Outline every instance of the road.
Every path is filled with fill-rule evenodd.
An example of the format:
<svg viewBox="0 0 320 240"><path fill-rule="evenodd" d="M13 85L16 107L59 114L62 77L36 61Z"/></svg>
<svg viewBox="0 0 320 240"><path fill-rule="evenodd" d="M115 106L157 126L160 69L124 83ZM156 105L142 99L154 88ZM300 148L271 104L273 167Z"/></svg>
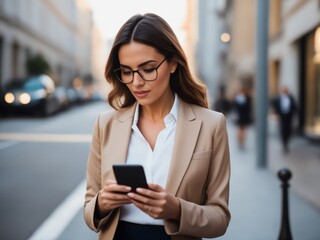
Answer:
<svg viewBox="0 0 320 240"><path fill-rule="evenodd" d="M65 202L68 197L79 185L84 184L87 157L89 151L92 128L98 113L109 108L107 104L102 102L96 102L70 109L47 118L41 118L21 116L0 119L0 212L0 239L29 239L32 235L34 239L40 239L34 235L39 232L42 226L42 230L49 231L44 225L49 219L53 220L54 229L47 233L53 236L53 230L58 235L65 230L67 222L62 219L69 219L61 216L61 212L68 214L64 208L60 212L60 222L62 221L62 226L57 225L56 218L52 217L52 213ZM73 214L79 217L79 221L83 221L80 208L83 201L82 193L75 204L69 201L69 205L75 206ZM81 193L85 190L81 187ZM46 239L52 239L47 235Z"/></svg>

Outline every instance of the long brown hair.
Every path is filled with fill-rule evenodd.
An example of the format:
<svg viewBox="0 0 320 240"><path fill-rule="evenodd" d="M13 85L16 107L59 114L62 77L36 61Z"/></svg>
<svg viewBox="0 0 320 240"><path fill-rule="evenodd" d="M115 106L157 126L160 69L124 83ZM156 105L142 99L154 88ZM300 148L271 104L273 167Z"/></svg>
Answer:
<svg viewBox="0 0 320 240"><path fill-rule="evenodd" d="M133 41L148 45L155 48L158 52L162 54L170 61L177 61L177 66L176 71L170 76L170 87L183 101L207 108L208 108L208 103L206 86L202 83L195 80L192 76L188 67L187 59L181 46L180 45L176 36L171 28L165 20L156 14L149 13L144 15L136 15L132 17L122 26L117 34L109 55L105 70L105 76L107 80L113 87L108 96L108 103L115 109L124 108L132 105L136 100L129 90L127 86L119 81L114 73L114 69L118 69L120 65L118 55L119 48L123 45Z"/></svg>

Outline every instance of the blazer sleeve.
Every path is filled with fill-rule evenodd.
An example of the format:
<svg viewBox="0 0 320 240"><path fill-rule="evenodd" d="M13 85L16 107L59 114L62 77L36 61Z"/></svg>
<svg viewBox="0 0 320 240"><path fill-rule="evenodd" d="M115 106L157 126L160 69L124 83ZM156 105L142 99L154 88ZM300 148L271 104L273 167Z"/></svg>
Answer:
<svg viewBox="0 0 320 240"><path fill-rule="evenodd" d="M224 234L228 226L231 217L228 207L229 195L230 161L229 148L226 124L225 118L221 113L220 115L213 138L213 143L210 167L207 179L207 185L204 199L204 203L200 205L180 198L181 208L181 215L180 222L171 221L167 221L167 230L170 235L185 235L197 237L205 237L210 238L220 236Z"/></svg>
<svg viewBox="0 0 320 240"><path fill-rule="evenodd" d="M86 176L87 184L85 197L84 210L84 217L85 221L89 228L96 232L100 231L101 227L105 225L112 214L112 212L104 218L99 220L94 217L94 213L95 211L98 194L102 187L101 182L101 149L100 130L99 123L100 115L96 121L94 127L90 151L87 164L87 169Z"/></svg>

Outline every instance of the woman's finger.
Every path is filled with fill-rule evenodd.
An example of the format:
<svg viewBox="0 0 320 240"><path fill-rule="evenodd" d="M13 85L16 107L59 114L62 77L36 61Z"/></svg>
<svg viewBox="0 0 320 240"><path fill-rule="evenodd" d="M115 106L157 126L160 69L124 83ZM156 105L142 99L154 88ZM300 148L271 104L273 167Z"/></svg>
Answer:
<svg viewBox="0 0 320 240"><path fill-rule="evenodd" d="M149 184L149 189L139 188L136 190L138 194L145 196L149 198L155 199L158 200L165 198L165 195L166 193L164 189L158 185L154 184Z"/></svg>
<svg viewBox="0 0 320 240"><path fill-rule="evenodd" d="M149 189L150 189L156 192L161 192L165 191L160 185L156 184L155 184L149 183L151 184L148 184Z"/></svg>
<svg viewBox="0 0 320 240"><path fill-rule="evenodd" d="M106 184L106 186L104 188L105 191L108 192L123 193L123 194L127 193L131 191L131 187L123 185L113 184Z"/></svg>

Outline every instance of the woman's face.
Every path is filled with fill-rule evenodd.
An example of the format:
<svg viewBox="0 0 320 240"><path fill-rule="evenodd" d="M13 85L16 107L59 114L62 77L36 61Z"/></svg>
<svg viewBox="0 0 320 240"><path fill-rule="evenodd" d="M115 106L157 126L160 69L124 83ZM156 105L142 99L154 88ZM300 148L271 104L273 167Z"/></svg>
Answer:
<svg viewBox="0 0 320 240"><path fill-rule="evenodd" d="M133 82L127 84L127 86L140 105L145 106L155 106L159 104L166 103L168 99L172 98L172 93L170 87L169 80L170 82L170 75L176 68L176 63L171 63L167 60L163 61L165 58L165 56L156 51L156 49L150 46L133 41L133 42L121 46L118 53L120 65L124 72L124 74L130 75L130 70L140 70L141 74L149 74L148 70L160 66L157 70L158 74L156 79L153 81L145 81L136 71L133 75Z"/></svg>

